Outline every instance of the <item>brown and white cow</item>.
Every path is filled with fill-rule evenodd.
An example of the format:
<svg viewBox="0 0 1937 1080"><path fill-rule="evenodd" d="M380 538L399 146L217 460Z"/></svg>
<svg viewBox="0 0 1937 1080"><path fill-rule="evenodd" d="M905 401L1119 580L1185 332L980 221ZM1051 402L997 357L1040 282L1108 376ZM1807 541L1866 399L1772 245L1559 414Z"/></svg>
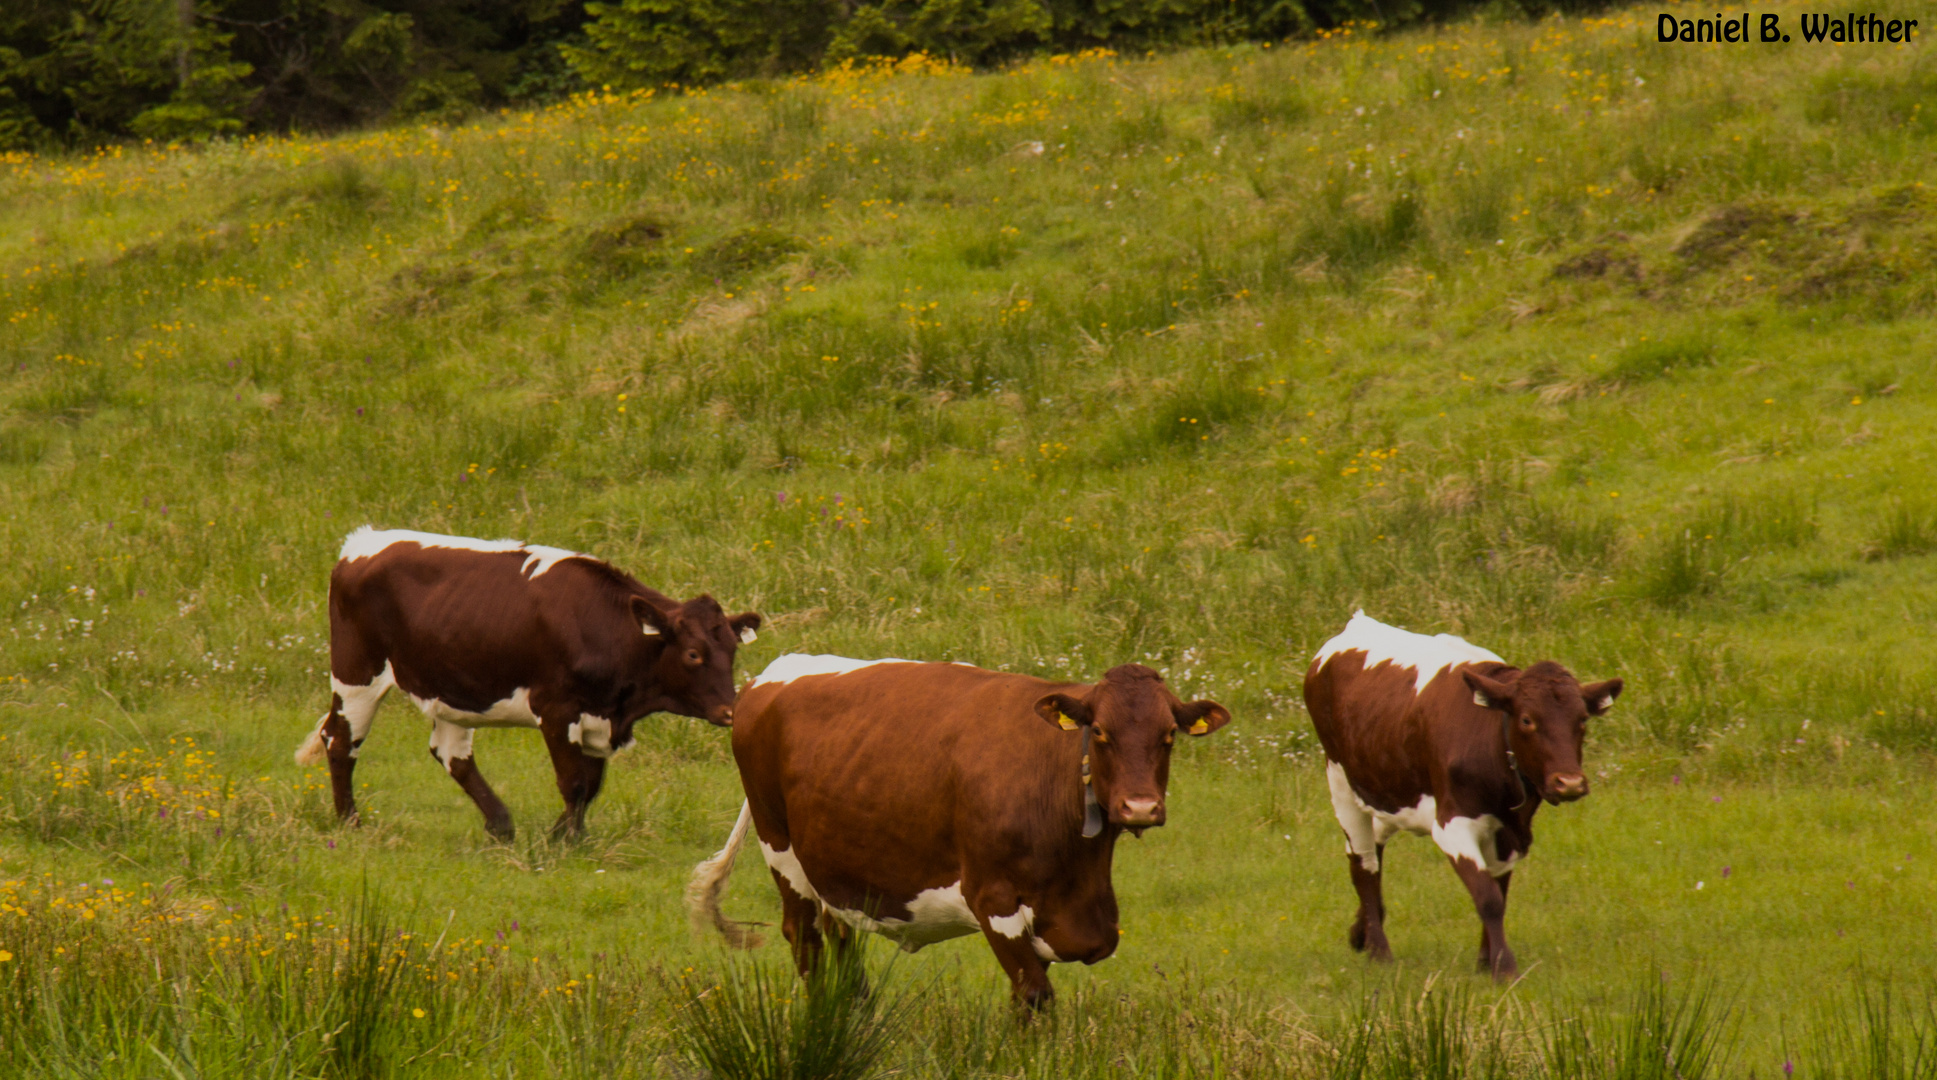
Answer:
<svg viewBox="0 0 1937 1080"><path fill-rule="evenodd" d="M581 833L587 806L600 790L608 757L631 743L634 722L651 712L669 712L730 726L733 715L733 662L738 645L753 638L762 618L751 611L729 618L709 595L681 603L652 590L606 562L574 552L513 541L487 541L365 526L347 536L329 583L332 706L295 756L299 765L329 762L337 815L348 823L358 820L351 783L354 767L378 704L395 685L433 721L429 752L476 803L492 836L510 840L514 830L509 812L481 775L473 759L473 730L484 727L533 727L544 735L566 807L552 835Z"/></svg>
<svg viewBox="0 0 1937 1080"><path fill-rule="evenodd" d="M1504 937L1503 920L1512 869L1532 843L1531 821L1542 800L1558 805L1589 793L1581 758L1586 719L1606 713L1624 686L1619 678L1583 686L1561 665L1546 660L1521 669L1453 635L1424 636L1382 624L1359 611L1315 656L1304 683L1304 699L1326 755L1333 810L1347 837L1347 861L1360 904L1348 938L1353 947L1383 961L1392 957L1383 928L1382 859L1385 843L1400 830L1432 837L1469 891L1483 925L1479 967L1501 979L1516 973L1516 960Z"/></svg>
<svg viewBox="0 0 1937 1080"><path fill-rule="evenodd" d="M1181 702L1149 667L1116 666L1096 685L1060 683L957 664L790 655L775 660L740 696L732 742L747 800L725 848L697 868L687 897L696 926L715 925L737 945L743 933L720 912L719 894L751 823L783 902L783 928L803 975L818 963L824 931L844 942L857 929L883 934L910 951L954 937L981 932L1010 978L1015 999L1034 1007L1054 996L1045 965L1054 962L1096 963L1116 951L1119 934L1110 865L1118 836L1163 824L1171 747L1178 732L1205 735L1229 722L1227 710L1212 701Z"/></svg>

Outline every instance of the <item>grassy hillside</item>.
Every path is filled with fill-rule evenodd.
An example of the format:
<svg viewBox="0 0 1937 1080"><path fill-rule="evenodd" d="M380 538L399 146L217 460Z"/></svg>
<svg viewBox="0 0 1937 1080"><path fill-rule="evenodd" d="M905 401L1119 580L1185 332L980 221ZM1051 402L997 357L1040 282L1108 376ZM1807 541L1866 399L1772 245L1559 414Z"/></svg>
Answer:
<svg viewBox="0 0 1937 1080"><path fill-rule="evenodd" d="M721 733L666 719L616 773L582 848L529 839L555 808L536 739L487 735L479 759L526 828L516 846L486 845L468 802L423 759L420 723L392 702L363 757L368 828L333 832L319 780L287 759L325 703L325 577L343 533L364 522L564 545L606 556L662 589L768 613L749 671L785 650L918 656L1085 678L1135 658L1234 711L1233 727L1180 753L1173 824L1119 860L1127 931L1120 962L1056 976L1065 988L1166 1000L1167 968L1298 1024L1358 998L1364 984L1342 942L1350 894L1297 698L1305 659L1357 607L1418 630L1459 632L1517 661L1549 657L1630 688L1589 745L1597 796L1547 816L1508 924L1540 1007L1623 1001L1639 969L1711 978L1744 1001L1744 1051L1766 1075L1859 959L1932 976L1900 934L1932 907L1932 794L1937 418L1937 177L1937 69L1922 46L1657 46L1649 10L1596 20L1474 25L1152 57L1062 56L983 76L924 61L670 98L604 95L466 126L0 161L0 599L1 871L42 906L106 875L247 913L345 911L367 881L424 921L482 941L519 919L566 968L598 954L697 958L676 903L684 870L723 839L739 798ZM1392 923L1401 986L1470 965L1472 913L1438 856L1424 842L1396 848ZM994 967L971 941L902 962L992 998ZM742 867L730 907L772 909L763 871Z"/></svg>

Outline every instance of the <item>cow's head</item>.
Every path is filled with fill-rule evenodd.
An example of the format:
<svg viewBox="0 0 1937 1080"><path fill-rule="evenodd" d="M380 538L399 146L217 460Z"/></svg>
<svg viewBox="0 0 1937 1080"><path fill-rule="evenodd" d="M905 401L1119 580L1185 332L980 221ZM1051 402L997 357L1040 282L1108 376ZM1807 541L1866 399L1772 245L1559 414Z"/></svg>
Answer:
<svg viewBox="0 0 1937 1080"><path fill-rule="evenodd" d="M1184 704L1166 687L1157 672L1136 663L1110 669L1099 683L1079 695L1056 693L1041 698L1034 708L1045 721L1067 729L1090 729L1091 787L1108 821L1140 835L1144 828L1163 825L1171 749L1178 731L1201 737L1224 726L1231 717L1222 706L1208 699Z"/></svg>
<svg viewBox="0 0 1937 1080"><path fill-rule="evenodd" d="M729 618L715 600L706 594L675 606L663 607L643 596L633 596L630 607L642 630L637 662L646 668L640 681L650 688L648 711L661 711L700 718L720 726L731 726L736 695L733 678L735 655L740 644L753 641L762 620L758 613L746 612Z"/></svg>
<svg viewBox="0 0 1937 1080"><path fill-rule="evenodd" d="M1539 796L1554 804L1584 797L1590 788L1582 770L1582 749L1587 718L1605 714L1624 688L1620 678L1583 686L1561 665L1545 660L1518 672L1504 671L1497 679L1467 668L1461 672L1476 704L1506 714L1507 749L1516 757L1519 769L1536 785Z"/></svg>

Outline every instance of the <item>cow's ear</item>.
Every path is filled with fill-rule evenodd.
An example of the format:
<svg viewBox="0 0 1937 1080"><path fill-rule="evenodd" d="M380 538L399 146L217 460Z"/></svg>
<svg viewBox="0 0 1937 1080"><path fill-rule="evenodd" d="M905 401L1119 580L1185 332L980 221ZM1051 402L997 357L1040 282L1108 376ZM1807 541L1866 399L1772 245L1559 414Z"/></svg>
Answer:
<svg viewBox="0 0 1937 1080"><path fill-rule="evenodd" d="M1511 711L1513 692L1511 685L1491 678L1469 669L1462 671L1462 677L1473 694L1474 703L1482 707L1502 711Z"/></svg>
<svg viewBox="0 0 1937 1080"><path fill-rule="evenodd" d="M1090 724L1094 718L1085 701L1066 694L1054 693L1039 699L1035 704L1036 713L1046 721L1067 730L1073 730L1080 726Z"/></svg>
<svg viewBox="0 0 1937 1080"><path fill-rule="evenodd" d="M1202 736L1218 730L1230 721L1231 717L1227 710L1216 702L1207 699L1178 705L1173 711L1178 727L1193 736Z"/></svg>
<svg viewBox="0 0 1937 1080"><path fill-rule="evenodd" d="M758 613L748 612L732 617L729 621L729 625L742 644L754 642L757 638L757 631L762 624L762 618Z"/></svg>
<svg viewBox="0 0 1937 1080"><path fill-rule="evenodd" d="M673 627L671 615L660 609L644 596L635 595L631 598L630 605L632 613L639 622L645 636L672 636Z"/></svg>
<svg viewBox="0 0 1937 1080"><path fill-rule="evenodd" d="M1618 678L1582 687L1582 693L1590 714L1597 716L1606 714L1623 689L1623 681Z"/></svg>

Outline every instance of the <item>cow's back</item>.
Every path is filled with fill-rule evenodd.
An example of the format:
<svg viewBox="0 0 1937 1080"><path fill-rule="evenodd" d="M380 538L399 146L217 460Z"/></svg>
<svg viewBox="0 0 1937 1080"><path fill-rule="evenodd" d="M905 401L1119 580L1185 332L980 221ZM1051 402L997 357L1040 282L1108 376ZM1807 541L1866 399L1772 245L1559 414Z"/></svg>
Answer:
<svg viewBox="0 0 1937 1080"><path fill-rule="evenodd" d="M332 570L330 588L332 664L341 677L360 672L373 676L390 663L408 691L413 685L437 688L439 697L496 701L508 686L527 686L544 677L560 675L561 658L616 670L617 656L598 662L611 649L597 646L637 634L623 599L632 590L646 591L604 562L556 549L484 541L477 549L394 542L362 553L346 543L346 554Z"/></svg>

